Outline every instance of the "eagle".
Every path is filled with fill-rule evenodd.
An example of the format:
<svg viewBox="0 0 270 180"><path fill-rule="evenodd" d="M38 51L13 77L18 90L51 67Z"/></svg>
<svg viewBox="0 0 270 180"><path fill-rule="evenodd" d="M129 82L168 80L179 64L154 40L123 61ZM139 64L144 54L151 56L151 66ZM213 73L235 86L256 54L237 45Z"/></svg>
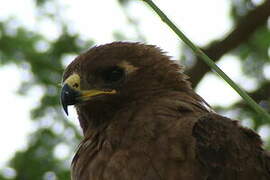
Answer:
<svg viewBox="0 0 270 180"><path fill-rule="evenodd" d="M66 69L63 76L61 95L61 102L64 110L68 114L68 105L74 105L78 115L79 122L83 132L83 138L73 159L71 167L72 180L270 180L270 155L262 146L262 141L257 133L250 129L243 127L237 121L222 116L215 113L205 100L193 91L187 77L183 72L183 67L175 62L159 48L153 45L131 42L114 42L94 47L75 58Z"/></svg>

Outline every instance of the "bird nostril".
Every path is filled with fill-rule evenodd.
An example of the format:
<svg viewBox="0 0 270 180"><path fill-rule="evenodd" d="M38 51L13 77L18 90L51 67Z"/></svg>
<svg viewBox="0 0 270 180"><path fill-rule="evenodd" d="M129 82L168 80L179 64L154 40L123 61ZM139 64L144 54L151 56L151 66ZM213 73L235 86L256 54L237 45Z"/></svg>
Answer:
<svg viewBox="0 0 270 180"><path fill-rule="evenodd" d="M79 86L79 84L78 83L74 83L73 86L74 88L78 88Z"/></svg>

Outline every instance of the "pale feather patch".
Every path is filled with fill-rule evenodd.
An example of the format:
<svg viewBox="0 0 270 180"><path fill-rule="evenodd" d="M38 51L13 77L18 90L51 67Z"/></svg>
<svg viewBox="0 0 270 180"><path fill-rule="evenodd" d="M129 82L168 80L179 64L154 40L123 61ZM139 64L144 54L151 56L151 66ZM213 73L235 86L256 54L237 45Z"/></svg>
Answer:
<svg viewBox="0 0 270 180"><path fill-rule="evenodd" d="M129 74L138 70L139 68L131 64L126 61L122 61L122 62L118 64L118 66L124 68L128 74Z"/></svg>
<svg viewBox="0 0 270 180"><path fill-rule="evenodd" d="M82 144L82 148L87 149L90 145L92 142L92 141L93 140L89 139Z"/></svg>
<svg viewBox="0 0 270 180"><path fill-rule="evenodd" d="M212 113L216 112L208 105L203 101L200 101L199 103L206 108L209 112L214 112Z"/></svg>

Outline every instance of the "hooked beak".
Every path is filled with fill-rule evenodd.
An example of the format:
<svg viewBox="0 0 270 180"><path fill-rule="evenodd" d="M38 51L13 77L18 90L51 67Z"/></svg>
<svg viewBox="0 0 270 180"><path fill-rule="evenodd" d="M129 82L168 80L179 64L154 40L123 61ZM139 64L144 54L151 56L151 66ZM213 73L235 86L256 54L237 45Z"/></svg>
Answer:
<svg viewBox="0 0 270 180"><path fill-rule="evenodd" d="M61 94L61 103L64 110L67 115L68 115L68 108L67 110L68 105L73 105L79 103L80 92L73 89L67 84L66 84L62 87Z"/></svg>
<svg viewBox="0 0 270 180"><path fill-rule="evenodd" d="M100 90L96 89L86 90L81 90L80 87L80 77L76 74L74 74L67 78L63 84L63 86L61 92L61 103L64 110L67 115L68 115L68 106L78 104L78 103L90 100L91 98L98 95L107 94L115 94L116 92L116 90Z"/></svg>

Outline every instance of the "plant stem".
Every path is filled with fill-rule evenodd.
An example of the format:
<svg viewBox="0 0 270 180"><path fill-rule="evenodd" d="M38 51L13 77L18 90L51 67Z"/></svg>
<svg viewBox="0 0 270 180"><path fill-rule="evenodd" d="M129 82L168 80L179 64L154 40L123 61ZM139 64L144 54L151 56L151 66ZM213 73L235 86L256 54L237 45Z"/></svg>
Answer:
<svg viewBox="0 0 270 180"><path fill-rule="evenodd" d="M270 115L261 107L244 91L226 75L214 62L214 61L209 58L205 53L190 41L180 30L168 17L164 14L152 0L141 0L147 3L158 15L164 23L168 25L177 35L180 39L181 39L193 50L195 54L203 60L209 66L223 79L244 99L250 106L253 109L259 114L266 120L270 122Z"/></svg>

